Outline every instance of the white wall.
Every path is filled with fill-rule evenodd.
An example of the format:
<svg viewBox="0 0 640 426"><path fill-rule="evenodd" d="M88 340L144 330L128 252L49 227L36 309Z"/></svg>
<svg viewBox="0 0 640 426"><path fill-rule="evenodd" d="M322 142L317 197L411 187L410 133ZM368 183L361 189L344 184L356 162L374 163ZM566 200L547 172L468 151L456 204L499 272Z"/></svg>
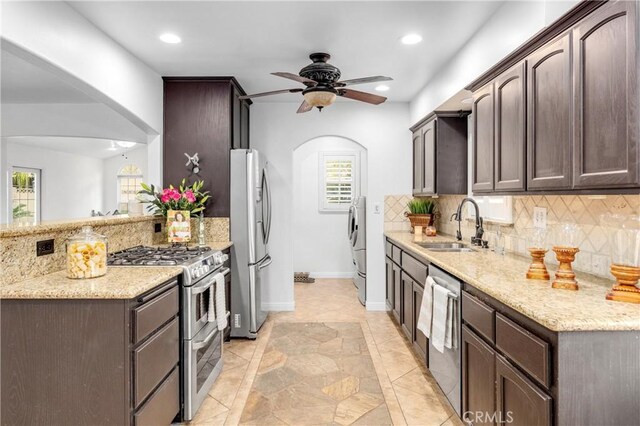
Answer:
<svg viewBox="0 0 640 426"><path fill-rule="evenodd" d="M411 135L409 131L409 111L407 103L389 103L375 106L354 102L338 102L320 113L316 110L303 114L295 114L299 104L258 102L252 104L251 127L251 146L264 153L271 165L272 195L274 201L272 231L269 250L273 258L273 264L266 270L266 283L263 289L263 307L270 310L290 310L294 308L293 278L293 183L293 150L303 143L319 136L334 135L348 138L361 144L367 149L368 157L367 244L367 309L385 310L384 266L383 215L372 215L374 203L380 203L382 212L385 194L408 193L411 189Z"/></svg>
<svg viewBox="0 0 640 426"><path fill-rule="evenodd" d="M70 219L88 217L92 209L102 210L103 166L103 160L95 158L17 144L3 141L2 144L6 146L6 166L14 166L41 169L41 220L49 220Z"/></svg>
<svg viewBox="0 0 640 426"><path fill-rule="evenodd" d="M134 164L141 168L143 175L143 181L146 181L148 175L147 154L147 146L134 149L125 153L125 156L119 155L103 160L103 186L102 190L104 211L112 211L117 208L117 178L119 170L124 166L130 164Z"/></svg>
<svg viewBox="0 0 640 426"><path fill-rule="evenodd" d="M578 0L559 1L551 0L544 1L506 1L496 12L470 39L452 58L447 64L440 69L410 103L410 122L413 124L435 109L535 34L576 4Z"/></svg>
<svg viewBox="0 0 640 426"><path fill-rule="evenodd" d="M293 160L294 169L293 174L293 250L294 254L293 265L295 271L310 272L312 277L325 278L345 278L352 277L355 270L352 260L350 246L346 236L347 212L319 212L320 175L319 158L321 152L358 152L360 159L360 186L358 195L367 195L367 153L363 146L351 140L334 136L323 136L304 143L294 151Z"/></svg>

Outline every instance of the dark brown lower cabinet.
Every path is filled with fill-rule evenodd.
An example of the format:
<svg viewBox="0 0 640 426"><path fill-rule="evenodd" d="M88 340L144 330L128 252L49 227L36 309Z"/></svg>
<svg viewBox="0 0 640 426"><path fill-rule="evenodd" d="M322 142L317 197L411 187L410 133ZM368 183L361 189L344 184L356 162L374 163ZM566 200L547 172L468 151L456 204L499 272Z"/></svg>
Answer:
<svg viewBox="0 0 640 426"><path fill-rule="evenodd" d="M526 426L543 426L552 424L552 398L543 391L514 367L502 356L496 355L495 369L496 373L496 413L500 421L515 426L521 425Z"/></svg>
<svg viewBox="0 0 640 426"><path fill-rule="evenodd" d="M389 257L385 257L385 296L386 304L389 309L393 309L394 303L393 304L394 294L394 288L393 279L394 281L393 262Z"/></svg>
<svg viewBox="0 0 640 426"><path fill-rule="evenodd" d="M496 425L496 407L495 402L496 398L495 387L495 360L496 352L478 336L465 325L462 325L462 401L463 421L470 425Z"/></svg>
<svg viewBox="0 0 640 426"><path fill-rule="evenodd" d="M428 362L428 340L422 331L418 330L417 326L419 317L422 300L424 293L424 288L416 282L413 282L412 310L413 314L413 336L412 345L414 350L426 365Z"/></svg>
<svg viewBox="0 0 640 426"><path fill-rule="evenodd" d="M401 304L402 300L401 289L401 268L393 262L392 266L393 274L393 307L392 312L396 320L400 324Z"/></svg>
<svg viewBox="0 0 640 426"><path fill-rule="evenodd" d="M413 340L413 285L414 281L406 274L403 271L401 282L402 304L400 325L403 331L411 343Z"/></svg>

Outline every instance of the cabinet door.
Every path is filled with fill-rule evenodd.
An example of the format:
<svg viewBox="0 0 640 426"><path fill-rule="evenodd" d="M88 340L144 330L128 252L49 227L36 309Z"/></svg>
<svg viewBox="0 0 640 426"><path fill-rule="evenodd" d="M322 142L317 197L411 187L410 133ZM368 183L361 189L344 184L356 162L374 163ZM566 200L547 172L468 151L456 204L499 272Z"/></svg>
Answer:
<svg viewBox="0 0 640 426"><path fill-rule="evenodd" d="M390 258L386 257L385 258L386 282L386 304L388 308L393 309L394 304L393 299L394 301L394 277L393 264Z"/></svg>
<svg viewBox="0 0 640 426"><path fill-rule="evenodd" d="M525 107L526 91L525 75L526 71L524 62L500 75L494 83L495 91L495 159L495 191L521 191L525 189L525 157L526 135L526 111Z"/></svg>
<svg viewBox="0 0 640 426"><path fill-rule="evenodd" d="M421 191L424 194L436 194L436 120L434 119L426 124L423 128L423 133L422 137L423 143L423 179L423 183Z"/></svg>
<svg viewBox="0 0 640 426"><path fill-rule="evenodd" d="M637 18L636 13L637 1L619 1L605 4L576 26L573 31L574 113L574 188L610 188L638 186L640 161L638 105Z"/></svg>
<svg viewBox="0 0 640 426"><path fill-rule="evenodd" d="M240 144L241 148L246 149L250 149L250 104L246 101L242 101L240 108Z"/></svg>
<svg viewBox="0 0 640 426"><path fill-rule="evenodd" d="M462 412L467 413L463 417L464 422L475 425L494 425L496 418L490 415L495 413L495 351L465 325L462 326Z"/></svg>
<svg viewBox="0 0 640 426"><path fill-rule="evenodd" d="M401 317L401 327L407 337L408 337L409 341L413 341L413 300L413 281L409 276L402 272L401 286L402 298L400 317Z"/></svg>
<svg viewBox="0 0 640 426"><path fill-rule="evenodd" d="M401 295L401 271L400 267L395 264L392 264L393 272L393 308L392 312L398 323L400 323L401 305L402 296Z"/></svg>
<svg viewBox="0 0 640 426"><path fill-rule="evenodd" d="M542 426L551 424L551 417L552 399L521 373L500 355L496 355L496 382L497 400L496 413L499 419L511 425Z"/></svg>
<svg viewBox="0 0 640 426"><path fill-rule="evenodd" d="M423 149L422 130L420 129L413 133L413 189L412 193L415 195L421 193L423 186L424 177L423 170Z"/></svg>
<svg viewBox="0 0 640 426"><path fill-rule="evenodd" d="M237 149L242 148L241 143L241 134L242 136L241 123L242 107L243 101L239 99L240 93L232 86L232 128L231 149Z"/></svg>
<svg viewBox="0 0 640 426"><path fill-rule="evenodd" d="M473 151L472 192L489 192L493 191L494 171L494 109L493 82L489 84L476 92L473 96Z"/></svg>
<svg viewBox="0 0 640 426"><path fill-rule="evenodd" d="M566 34L533 53L527 60L527 115L528 148L527 163L528 189L571 189L572 161L571 157L572 143L571 105L572 101L570 35Z"/></svg>
<svg viewBox="0 0 640 426"><path fill-rule="evenodd" d="M413 314L413 348L420 358L426 365L427 362L428 340L422 331L418 330L417 327L421 304L424 293L424 289L414 281L413 284L412 310Z"/></svg>

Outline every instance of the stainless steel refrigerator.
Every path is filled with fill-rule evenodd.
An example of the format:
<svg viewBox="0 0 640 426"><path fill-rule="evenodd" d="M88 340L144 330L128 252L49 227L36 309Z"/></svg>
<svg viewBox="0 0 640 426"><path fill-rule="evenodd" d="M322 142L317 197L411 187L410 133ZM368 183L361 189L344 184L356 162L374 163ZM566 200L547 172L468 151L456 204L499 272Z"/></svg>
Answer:
<svg viewBox="0 0 640 426"><path fill-rule="evenodd" d="M231 312L231 337L256 338L258 331L267 317L267 312L262 310L262 290L266 283L265 270L272 262L267 248L271 229L271 216L272 206L268 172L268 164L263 155L252 149L231 150L230 203L230 221L231 239L234 245L232 251Z"/></svg>
<svg viewBox="0 0 640 426"><path fill-rule="evenodd" d="M356 197L353 201L348 214L348 236L351 247L353 262L356 268L353 280L358 292L358 299L362 305L366 305L366 197Z"/></svg>

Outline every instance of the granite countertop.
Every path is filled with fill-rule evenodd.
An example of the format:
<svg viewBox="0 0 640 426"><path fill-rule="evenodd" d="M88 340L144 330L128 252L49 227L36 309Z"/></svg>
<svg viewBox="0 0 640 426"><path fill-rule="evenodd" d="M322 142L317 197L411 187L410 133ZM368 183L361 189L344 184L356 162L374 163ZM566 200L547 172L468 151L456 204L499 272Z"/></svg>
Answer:
<svg viewBox="0 0 640 426"><path fill-rule="evenodd" d="M0 224L0 238L14 237L24 235L46 233L68 230L73 230L86 225L93 226L119 225L138 222L155 221L159 219L159 216L145 215L138 215L134 216L124 215L119 215L115 216L100 216L66 220L50 221L44 221L36 223Z"/></svg>
<svg viewBox="0 0 640 426"><path fill-rule="evenodd" d="M213 241L211 242L207 242L205 245L215 251L222 251L227 249L233 246L233 242L229 241ZM170 245L168 244L158 244L153 246L154 247L167 247ZM190 243L187 245L190 247L196 246L198 244L194 244Z"/></svg>
<svg viewBox="0 0 640 426"><path fill-rule="evenodd" d="M182 268L177 266L164 266L160 267L148 266L138 267L133 266L129 267L108 267L106 275L97 278L80 280L67 278L65 270L56 272L39 277L11 284L3 285L0 289L0 299L132 299L177 276L182 273Z"/></svg>
<svg viewBox="0 0 640 426"><path fill-rule="evenodd" d="M609 280L577 272L577 279L580 287L578 291L554 289L550 286L555 272L555 265L546 265L552 278L548 281L526 279L525 275L529 264L526 258L513 255L498 255L489 250L479 249L475 252L434 252L419 246L413 242L413 234L406 232L385 232L385 236L401 248L414 254L438 266L483 292L553 331L640 330L640 305L606 300L605 295L613 283L613 278ZM423 237L423 241L454 241L452 237Z"/></svg>

